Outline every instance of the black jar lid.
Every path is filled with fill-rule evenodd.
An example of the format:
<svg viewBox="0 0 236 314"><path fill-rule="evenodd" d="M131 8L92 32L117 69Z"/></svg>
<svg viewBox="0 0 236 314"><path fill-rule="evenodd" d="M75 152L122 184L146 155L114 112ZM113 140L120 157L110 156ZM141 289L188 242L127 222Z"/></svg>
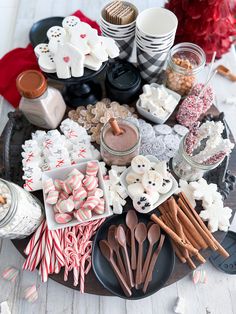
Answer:
<svg viewBox="0 0 236 314"><path fill-rule="evenodd" d="M126 61L119 60L115 60L115 61L109 64L107 71L107 80L112 87L116 89L125 91L126 90L130 90L134 89L141 84L141 77L137 68L130 63Z"/></svg>

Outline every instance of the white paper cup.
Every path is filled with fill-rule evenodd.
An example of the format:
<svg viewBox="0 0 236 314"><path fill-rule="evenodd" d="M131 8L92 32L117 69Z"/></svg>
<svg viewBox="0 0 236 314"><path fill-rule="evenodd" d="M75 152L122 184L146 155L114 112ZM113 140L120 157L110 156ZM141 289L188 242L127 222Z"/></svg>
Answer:
<svg viewBox="0 0 236 314"><path fill-rule="evenodd" d="M137 33L136 32L136 42L140 43L139 44L145 48L145 47L151 49L161 49L161 50L172 46L174 42L174 38L171 40L167 41L163 43L153 44L155 43L148 42L142 39L141 40Z"/></svg>
<svg viewBox="0 0 236 314"><path fill-rule="evenodd" d="M101 27L102 34L103 36L108 37L115 39L121 40L130 38L132 37L134 40L135 36L135 32L134 31L131 33L125 34L127 35L117 34L115 35L107 32L105 29L104 31Z"/></svg>
<svg viewBox="0 0 236 314"><path fill-rule="evenodd" d="M136 42L137 48L138 46L141 50L146 51L149 53L154 53L152 54L159 53L164 53L169 51L173 45L174 44L169 44L171 45L156 48L152 47L148 47L141 44L137 39L136 37Z"/></svg>
<svg viewBox="0 0 236 314"><path fill-rule="evenodd" d="M122 30L122 32L118 31L112 31L102 26L100 26L102 31L111 36L120 37L127 37L134 36L135 32L135 28L132 30L127 31L123 32Z"/></svg>
<svg viewBox="0 0 236 314"><path fill-rule="evenodd" d="M136 24L141 33L142 33L146 36L152 39L165 37L171 34L176 31L178 23L177 17L176 17L174 13L166 9L162 8L150 8L145 10L140 13L139 14L136 20Z"/></svg>
<svg viewBox="0 0 236 314"><path fill-rule="evenodd" d="M175 32L174 32L171 34L165 37L153 39L151 39L139 31L139 30L136 26L136 33L141 41L142 41L142 40L147 42L148 43L158 44L159 43L164 43L170 41L175 38Z"/></svg>
<svg viewBox="0 0 236 314"><path fill-rule="evenodd" d="M117 25L106 22L105 20L101 18L100 21L100 25L102 25L104 27L114 31L123 31L130 30L134 28L135 28L136 24L136 21L133 21L132 23L125 25ZM118 26L123 26L121 27Z"/></svg>

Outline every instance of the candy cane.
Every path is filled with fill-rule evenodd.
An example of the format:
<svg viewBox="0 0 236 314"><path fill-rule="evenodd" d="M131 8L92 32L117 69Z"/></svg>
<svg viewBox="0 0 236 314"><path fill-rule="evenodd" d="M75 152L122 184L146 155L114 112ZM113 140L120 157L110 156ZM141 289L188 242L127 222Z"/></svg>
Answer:
<svg viewBox="0 0 236 314"><path fill-rule="evenodd" d="M32 271L36 268L43 257L45 252L46 240L46 236L47 228L46 228L43 234L40 244L39 249L38 247L37 253L32 261L32 264L31 262L29 270Z"/></svg>
<svg viewBox="0 0 236 314"><path fill-rule="evenodd" d="M25 249L24 252L26 255L30 255L29 254L33 249L38 241L41 237L46 227L46 220L44 219L41 224L37 229L33 236L32 236Z"/></svg>
<svg viewBox="0 0 236 314"><path fill-rule="evenodd" d="M55 271L55 265L56 259L55 246L53 246L52 249L50 263L49 270L49 274L53 274Z"/></svg>
<svg viewBox="0 0 236 314"><path fill-rule="evenodd" d="M52 238L51 231L47 229L46 234L46 241L45 252L44 256L40 265L41 274L42 282L46 282L48 278L48 275L50 271L50 263L52 251Z"/></svg>
<svg viewBox="0 0 236 314"><path fill-rule="evenodd" d="M64 266L65 263L63 253L61 246L61 243L59 233L57 230L55 230L51 232L54 243L54 246L56 257L58 261L61 266Z"/></svg>

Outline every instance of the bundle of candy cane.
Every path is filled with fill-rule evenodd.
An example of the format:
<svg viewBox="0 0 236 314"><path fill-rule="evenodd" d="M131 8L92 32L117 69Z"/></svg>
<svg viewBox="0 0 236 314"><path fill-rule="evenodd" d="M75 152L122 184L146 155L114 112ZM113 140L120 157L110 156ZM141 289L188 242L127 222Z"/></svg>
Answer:
<svg viewBox="0 0 236 314"><path fill-rule="evenodd" d="M101 224L103 223L104 219L99 219L72 227L68 227L60 230L49 230L47 226L46 220L43 221L32 237L24 251L25 254L28 255L22 267L25 270L34 271L39 265L39 273L41 276L43 282L46 282L49 274L58 274L64 266L64 281L68 281L68 273L73 270L74 280L74 286L78 285L80 280L80 291L84 293L84 284L85 276L91 268L92 237Z"/></svg>

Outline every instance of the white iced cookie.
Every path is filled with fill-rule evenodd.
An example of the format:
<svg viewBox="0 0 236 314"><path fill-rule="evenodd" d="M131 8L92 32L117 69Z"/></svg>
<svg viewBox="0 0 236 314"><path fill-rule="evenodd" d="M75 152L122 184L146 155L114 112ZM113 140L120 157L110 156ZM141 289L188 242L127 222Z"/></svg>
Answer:
<svg viewBox="0 0 236 314"><path fill-rule="evenodd" d="M144 194L137 196L134 198L133 199L133 205L135 209L136 210L141 213L147 213L153 210L153 206L152 197L149 195L145 193Z"/></svg>
<svg viewBox="0 0 236 314"><path fill-rule="evenodd" d="M142 178L142 184L146 192L151 195L159 190L162 186L163 182L163 177L156 171L150 170L146 172L145 172Z"/></svg>
<svg viewBox="0 0 236 314"><path fill-rule="evenodd" d="M115 42L112 38L100 36L99 37L101 44L101 45L106 52L110 58L115 58L119 56L119 49Z"/></svg>
<svg viewBox="0 0 236 314"><path fill-rule="evenodd" d="M54 56L54 61L56 65L56 69L57 75L60 78L66 79L71 77L71 76L75 77L79 77L83 76L84 72L83 61L84 63L84 56L76 47L69 43L67 43L63 45L59 45L56 53Z"/></svg>
<svg viewBox="0 0 236 314"><path fill-rule="evenodd" d="M196 207L196 203L193 195L193 189L188 183L188 182L182 179L180 179L179 182L179 187L175 193L176 194L181 193L179 192L183 192L186 196L190 203L194 208Z"/></svg>
<svg viewBox="0 0 236 314"><path fill-rule="evenodd" d="M48 44L44 44L38 44L34 49L34 51L36 55L38 58L38 63L41 70L48 73L52 73L56 72L56 67L53 56L49 50Z"/></svg>
<svg viewBox="0 0 236 314"><path fill-rule="evenodd" d="M67 41L66 36L66 32L64 28L59 26L54 26L50 28L49 28L47 32L47 36L49 40L48 46L51 53L56 53L59 44L63 44Z"/></svg>
<svg viewBox="0 0 236 314"><path fill-rule="evenodd" d="M173 183L173 181L170 175L169 176L169 177L164 179L163 177L163 181L162 184L160 188L158 188L158 192L161 194L165 194L167 193L171 190Z"/></svg>
<svg viewBox="0 0 236 314"><path fill-rule="evenodd" d="M126 177L126 181L128 185L134 183L141 183L142 179L142 175L140 175L136 173L131 171L131 172L128 173Z"/></svg>
<svg viewBox="0 0 236 314"><path fill-rule="evenodd" d="M159 173L163 178L168 179L169 177L169 173L167 165L167 162L165 161L161 161L157 163L156 162L153 166L152 164L153 169Z"/></svg>
<svg viewBox="0 0 236 314"><path fill-rule="evenodd" d="M219 230L226 232L227 232L230 225L230 219L232 212L232 211L229 207L225 207L223 206L223 202L222 201L220 202L216 202L209 205L202 211L201 211L199 215L204 221L208 221L208 226L209 230L213 233Z"/></svg>
<svg viewBox="0 0 236 314"><path fill-rule="evenodd" d="M62 26L66 29L66 32L67 30L70 35L73 30L74 29L78 27L78 26L81 22L79 18L75 16L68 16L64 18L62 22Z"/></svg>
<svg viewBox="0 0 236 314"><path fill-rule="evenodd" d="M91 56L92 56L101 62L104 62L108 60L108 55L106 51L105 51L101 45L100 41L98 44L92 47L91 46L91 50L90 52Z"/></svg>
<svg viewBox="0 0 236 314"><path fill-rule="evenodd" d="M91 54L87 54L86 56L85 54L84 65L85 67L91 70L95 71L99 70L102 65L102 62L92 55Z"/></svg>
<svg viewBox="0 0 236 314"><path fill-rule="evenodd" d="M142 194L145 192L143 185L140 183L133 183L129 185L128 186L128 190L129 194L131 197L132 198L133 198Z"/></svg>
<svg viewBox="0 0 236 314"><path fill-rule="evenodd" d="M134 157L131 162L131 167L134 172L139 174L143 174L149 170L151 166L151 164L149 160L144 156L140 155L139 155L135 157Z"/></svg>

